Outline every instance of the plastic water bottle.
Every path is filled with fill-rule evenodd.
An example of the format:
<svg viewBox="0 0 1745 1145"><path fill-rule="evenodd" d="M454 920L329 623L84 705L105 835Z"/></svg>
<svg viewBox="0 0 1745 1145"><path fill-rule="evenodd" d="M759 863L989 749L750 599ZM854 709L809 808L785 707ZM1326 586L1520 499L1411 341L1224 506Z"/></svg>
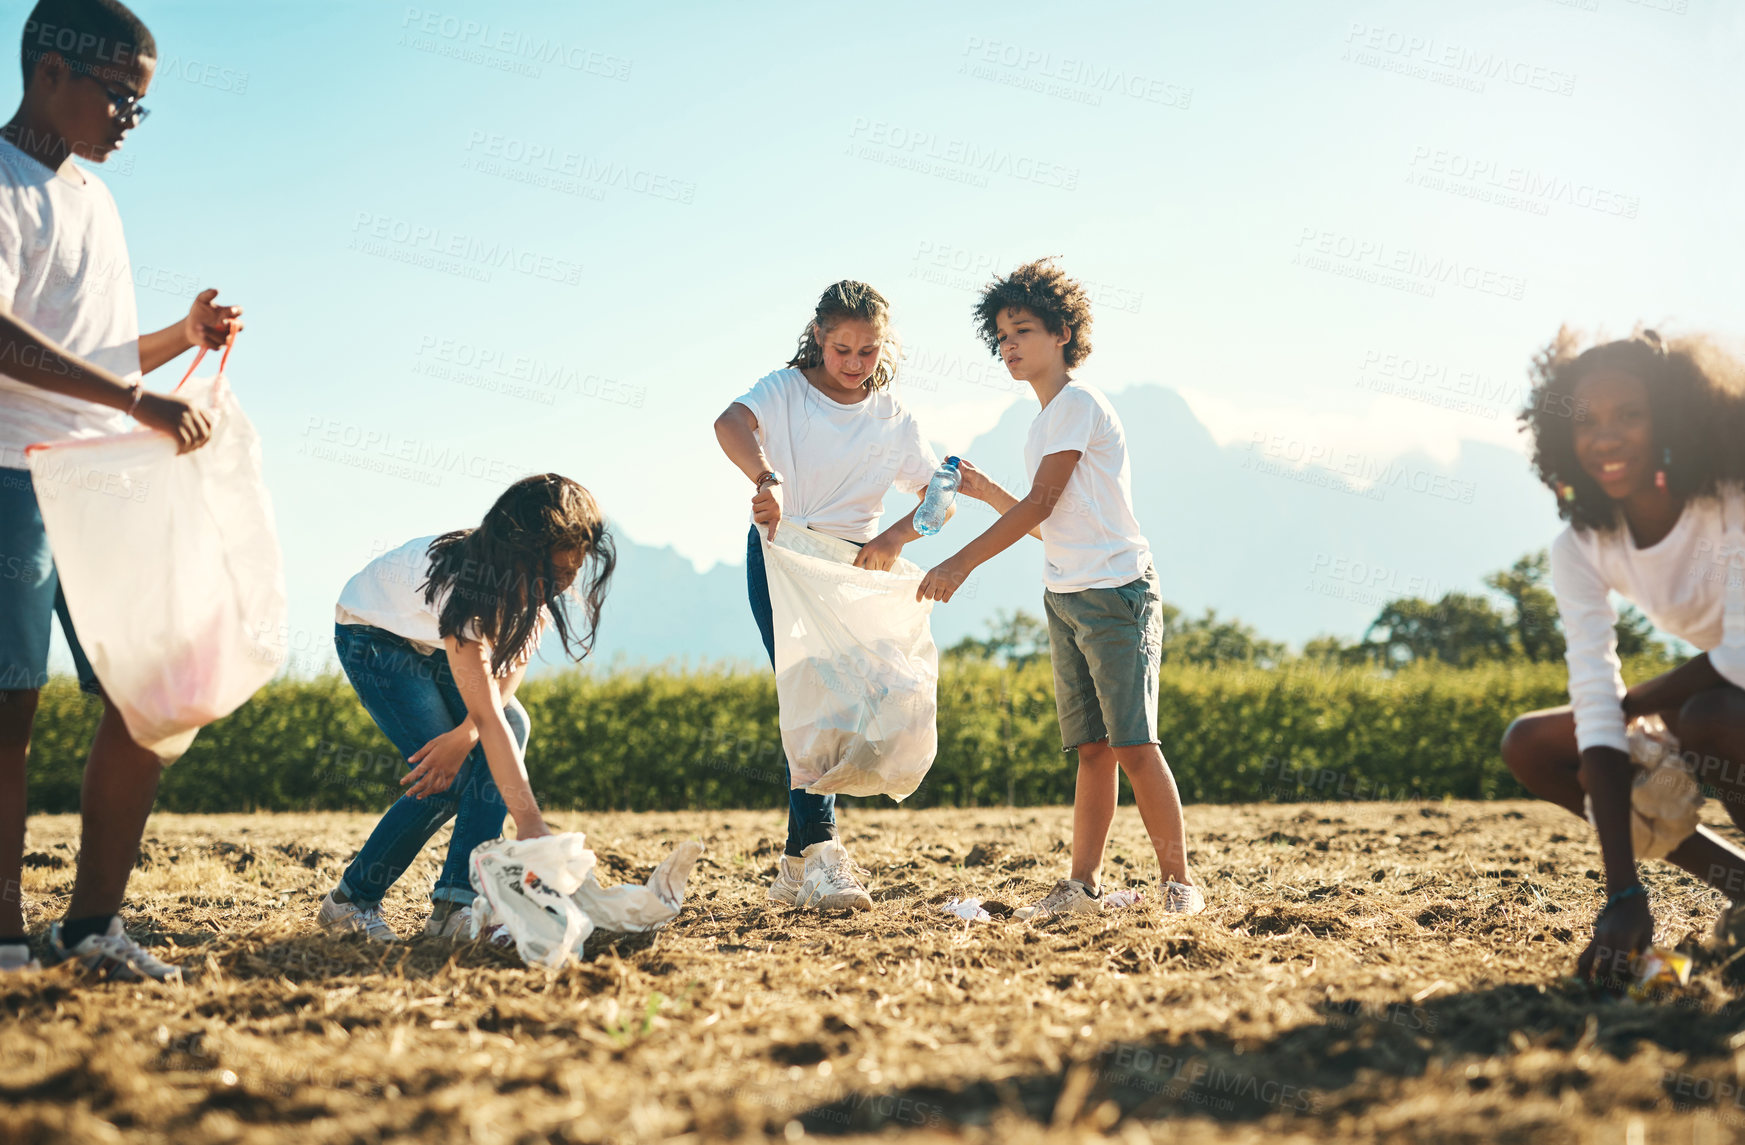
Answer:
<svg viewBox="0 0 1745 1145"><path fill-rule="evenodd" d="M914 515L913 524L917 531L926 537L937 534L942 527L953 503L961 481L958 456L949 456L931 478L924 499Z"/></svg>

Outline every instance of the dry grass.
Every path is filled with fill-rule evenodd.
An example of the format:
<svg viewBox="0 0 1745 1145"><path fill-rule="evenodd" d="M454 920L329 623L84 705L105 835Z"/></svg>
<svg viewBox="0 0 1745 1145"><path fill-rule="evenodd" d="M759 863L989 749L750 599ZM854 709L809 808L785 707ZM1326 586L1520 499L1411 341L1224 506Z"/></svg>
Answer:
<svg viewBox="0 0 1745 1145"><path fill-rule="evenodd" d="M1010 907L1044 891L1064 870L1066 810L849 811L846 836L878 899L871 914L825 916L772 909L762 900L779 845L777 813L557 814L560 825L587 830L608 880L641 878L676 840L695 834L710 845L680 921L651 942L597 951L588 962L552 977L487 948L420 939L392 949L314 933L312 910L374 821L363 815L157 816L130 899L133 927L205 971L187 986L92 985L61 969L0 979L0 1140L33 1142L648 1141L880 1134L913 1140L1348 1141L1723 1141L1745 1124L1738 1012L1712 970L1673 1003L1654 1006L1595 997L1563 984L1597 902L1597 855L1588 831L1560 811L1530 804L1190 807L1197 867L1213 905L1195 920L1167 919L1149 903L1098 919L961 924L938 910L947 897L976 894ZM58 913L70 888L75 820L51 816L32 821L26 887L33 930ZM1647 871L1664 938L1708 929L1720 899L1660 864ZM1111 886L1155 870L1136 816L1123 807L1105 868ZM389 896L387 919L406 936L421 926L436 849Z"/></svg>

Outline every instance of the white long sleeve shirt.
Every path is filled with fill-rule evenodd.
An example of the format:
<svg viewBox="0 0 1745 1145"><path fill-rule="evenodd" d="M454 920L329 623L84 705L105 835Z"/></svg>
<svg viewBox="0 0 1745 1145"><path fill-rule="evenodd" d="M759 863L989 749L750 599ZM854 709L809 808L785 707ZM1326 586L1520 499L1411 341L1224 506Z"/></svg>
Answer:
<svg viewBox="0 0 1745 1145"><path fill-rule="evenodd" d="M1733 684L1745 688L1745 489L1728 487L1722 497L1690 501L1670 533L1656 544L1638 549L1623 526L1605 532L1569 527L1555 540L1550 558L1553 587L1566 638L1569 687L1579 750L1602 745L1628 751L1621 702L1626 692L1613 627L1619 617L1608 596L1614 591L1640 609L1656 627L1708 653L1715 670Z"/></svg>

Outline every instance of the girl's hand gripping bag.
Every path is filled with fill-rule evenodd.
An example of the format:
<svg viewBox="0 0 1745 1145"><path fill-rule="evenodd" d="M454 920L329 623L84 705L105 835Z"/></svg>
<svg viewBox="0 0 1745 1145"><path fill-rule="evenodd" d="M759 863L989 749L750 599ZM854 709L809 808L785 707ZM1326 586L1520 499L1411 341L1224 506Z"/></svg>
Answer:
<svg viewBox="0 0 1745 1145"><path fill-rule="evenodd" d="M287 596L272 507L262 478L260 440L226 381L227 346L215 377L192 378L206 351L202 349L175 391L212 416L213 434L204 446L181 456L169 435L148 430L30 446L25 454L64 594L80 641L105 692L122 714L133 739L169 763L186 751L199 728L234 711L277 672L283 661Z"/></svg>

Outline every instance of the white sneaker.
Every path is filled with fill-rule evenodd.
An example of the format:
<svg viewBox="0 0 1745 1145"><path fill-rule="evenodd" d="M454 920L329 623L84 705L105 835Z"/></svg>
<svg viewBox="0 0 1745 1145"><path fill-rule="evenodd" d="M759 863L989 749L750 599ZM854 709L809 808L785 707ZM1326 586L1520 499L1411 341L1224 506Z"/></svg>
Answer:
<svg viewBox="0 0 1745 1145"><path fill-rule="evenodd" d="M328 931L335 933L362 932L372 941L393 942L399 939L381 916L379 903L368 907L354 903L338 903L330 891L321 904L317 919L318 924Z"/></svg>
<svg viewBox="0 0 1745 1145"><path fill-rule="evenodd" d="M777 875L768 889L767 896L768 901L792 907L798 905L798 898L805 872L805 858L798 856L790 856L784 853L780 858Z"/></svg>
<svg viewBox="0 0 1745 1145"><path fill-rule="evenodd" d="M467 939L471 934L472 912L470 904L458 904L440 921L438 912L433 909L432 916L426 923L422 933L427 937L448 938L459 941Z"/></svg>
<svg viewBox="0 0 1745 1145"><path fill-rule="evenodd" d="M1205 909L1206 903L1201 890L1196 886L1181 884L1169 879L1165 885L1164 908L1167 913L1178 913L1191 916L1199 913Z"/></svg>
<svg viewBox="0 0 1745 1145"><path fill-rule="evenodd" d="M105 934L86 936L69 950L61 940L62 923L51 923L49 930L50 945L59 961L77 960L84 968L112 980L131 982L148 980L167 981L181 981L184 976L183 968L161 961L126 935L120 916L114 916Z"/></svg>
<svg viewBox="0 0 1745 1145"><path fill-rule="evenodd" d="M1017 920L1040 920L1056 915L1070 913L1099 913L1105 908L1101 897L1091 895L1087 885L1077 879L1065 878L1058 881L1054 888L1042 899L1033 905L1019 909L1013 913Z"/></svg>
<svg viewBox="0 0 1745 1145"><path fill-rule="evenodd" d="M855 875L852 862L844 846L837 840L831 839L811 845L804 851L804 876L794 905L805 908L870 910L872 903L870 895Z"/></svg>
<svg viewBox="0 0 1745 1145"><path fill-rule="evenodd" d="M28 942L0 942L0 973L27 971L37 971L41 969L40 962L32 956Z"/></svg>
<svg viewBox="0 0 1745 1145"><path fill-rule="evenodd" d="M473 908L471 904L459 906L448 914L442 922L438 924L435 910L424 927L423 934L427 937L448 938L458 943L472 941L473 917ZM496 924L485 928L479 937L490 945L501 947L513 946L516 940L504 924Z"/></svg>
<svg viewBox="0 0 1745 1145"><path fill-rule="evenodd" d="M1721 953L1729 955L1745 947L1745 902L1732 902L1722 910L1717 918L1711 939L1711 945Z"/></svg>

